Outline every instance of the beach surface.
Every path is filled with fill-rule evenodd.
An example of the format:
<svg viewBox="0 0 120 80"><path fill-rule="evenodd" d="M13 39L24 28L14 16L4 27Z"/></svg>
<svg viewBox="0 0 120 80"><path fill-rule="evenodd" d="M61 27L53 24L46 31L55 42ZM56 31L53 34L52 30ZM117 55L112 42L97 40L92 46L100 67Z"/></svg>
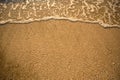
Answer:
<svg viewBox="0 0 120 80"><path fill-rule="evenodd" d="M120 29L118 28L105 28L99 25L100 24L95 24L79 22L73 22L66 20L45 20L47 21L31 22L33 23L23 24L8 24L0 25L0 80L120 80Z"/></svg>

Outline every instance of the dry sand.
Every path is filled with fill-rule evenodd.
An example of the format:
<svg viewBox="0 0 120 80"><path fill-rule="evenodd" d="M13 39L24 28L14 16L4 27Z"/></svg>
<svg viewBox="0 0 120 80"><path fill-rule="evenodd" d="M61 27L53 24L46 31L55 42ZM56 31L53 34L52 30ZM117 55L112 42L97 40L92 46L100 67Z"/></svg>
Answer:
<svg viewBox="0 0 120 80"><path fill-rule="evenodd" d="M73 22L62 20L47 20L49 21L32 22L34 23L24 24L10 24L0 25L0 80L120 80L120 29L116 28L108 28L106 29L97 24L84 23L80 22Z"/></svg>

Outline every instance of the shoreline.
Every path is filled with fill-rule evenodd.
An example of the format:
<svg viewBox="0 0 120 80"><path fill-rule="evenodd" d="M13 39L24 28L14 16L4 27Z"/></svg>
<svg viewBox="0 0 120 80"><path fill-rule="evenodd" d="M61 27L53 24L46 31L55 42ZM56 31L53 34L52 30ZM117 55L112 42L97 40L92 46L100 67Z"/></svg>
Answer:
<svg viewBox="0 0 120 80"><path fill-rule="evenodd" d="M119 30L120 26L120 25L111 25L107 24L97 21L86 21L75 19L73 19L69 18L71 19L67 18L56 18L50 17L52 18L46 18L33 20L19 21L15 21L9 20L0 22L0 25L13 24L28 24L36 22L48 21L55 20L60 20L65 21L63 20L75 23L77 22L84 23L93 24L97 24L103 27L104 28L118 28Z"/></svg>

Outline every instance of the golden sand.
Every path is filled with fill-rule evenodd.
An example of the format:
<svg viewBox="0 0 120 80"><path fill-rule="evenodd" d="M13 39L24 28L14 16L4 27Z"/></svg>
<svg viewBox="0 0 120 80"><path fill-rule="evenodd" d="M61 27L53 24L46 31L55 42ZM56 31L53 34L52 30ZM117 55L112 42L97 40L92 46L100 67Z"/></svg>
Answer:
<svg viewBox="0 0 120 80"><path fill-rule="evenodd" d="M106 29L97 24L84 23L80 22L73 22L62 20L49 20L47 21L35 22L27 24L10 24L0 25L0 80L120 80L120 29L116 28L108 28Z"/></svg>

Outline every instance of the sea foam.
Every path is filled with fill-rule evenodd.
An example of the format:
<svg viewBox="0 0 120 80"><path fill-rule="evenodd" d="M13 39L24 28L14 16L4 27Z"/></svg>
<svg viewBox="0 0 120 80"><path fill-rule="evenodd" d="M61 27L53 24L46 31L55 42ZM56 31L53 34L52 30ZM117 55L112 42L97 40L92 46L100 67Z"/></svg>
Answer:
<svg viewBox="0 0 120 80"><path fill-rule="evenodd" d="M11 23L27 23L35 21L47 20L52 19L63 19L73 21L80 21L84 22L97 23L105 27L120 27L120 0L26 0L18 1L20 0L15 1L13 0L11 1L7 0L3 2L0 2L0 24Z"/></svg>

